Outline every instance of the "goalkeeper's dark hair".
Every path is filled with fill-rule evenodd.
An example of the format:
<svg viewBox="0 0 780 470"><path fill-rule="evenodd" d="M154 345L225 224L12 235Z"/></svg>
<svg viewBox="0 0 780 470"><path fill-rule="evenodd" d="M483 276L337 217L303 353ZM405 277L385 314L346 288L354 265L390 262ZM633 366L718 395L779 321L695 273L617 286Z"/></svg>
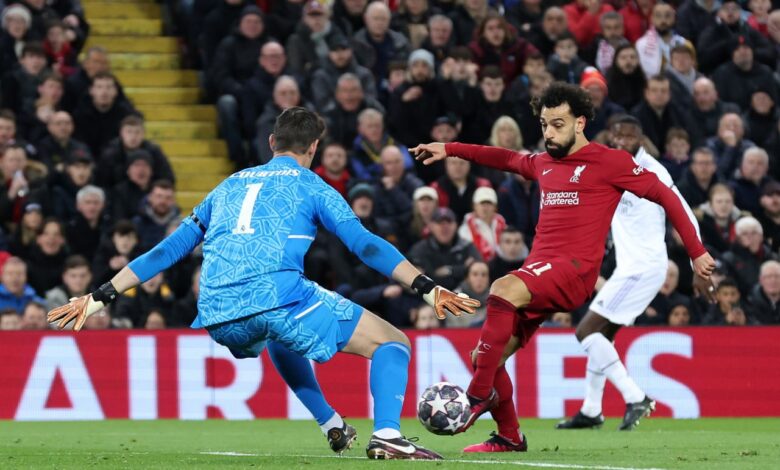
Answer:
<svg viewBox="0 0 780 470"><path fill-rule="evenodd" d="M594 107L589 94L579 86L562 82L554 82L539 96L532 100L532 108L535 115L540 117L542 108L552 108L560 106L564 104L568 104L574 117L584 117L588 120L592 120L595 113Z"/></svg>
<svg viewBox="0 0 780 470"><path fill-rule="evenodd" d="M286 151L298 154L304 154L315 140L321 139L325 130L325 124L321 117L317 114L303 107L292 107L285 110L277 117L273 131L275 142L274 152L284 152Z"/></svg>

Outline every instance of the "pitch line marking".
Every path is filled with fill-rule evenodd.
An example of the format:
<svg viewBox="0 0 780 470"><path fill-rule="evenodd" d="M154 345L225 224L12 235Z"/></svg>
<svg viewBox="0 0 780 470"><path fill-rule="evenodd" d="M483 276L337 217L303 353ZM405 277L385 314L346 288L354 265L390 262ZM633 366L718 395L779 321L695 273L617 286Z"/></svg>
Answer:
<svg viewBox="0 0 780 470"><path fill-rule="evenodd" d="M571 469L582 470L666 470L661 468L631 467L623 467L599 465L563 464L541 462L488 460L450 459L446 459L442 462L448 462L472 464L501 465L511 465L542 468ZM294 454L281 455L279 454L261 453L246 453L226 451L208 451L199 453L204 455L247 457L287 457L308 458L333 459L370 460L364 457L350 456L324 455ZM430 462L423 460L415 460L412 462Z"/></svg>

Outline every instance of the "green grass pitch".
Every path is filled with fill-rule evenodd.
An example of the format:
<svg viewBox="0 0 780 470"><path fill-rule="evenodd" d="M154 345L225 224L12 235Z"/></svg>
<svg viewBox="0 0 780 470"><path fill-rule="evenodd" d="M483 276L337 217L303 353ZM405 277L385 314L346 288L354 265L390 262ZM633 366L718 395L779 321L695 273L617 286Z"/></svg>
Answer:
<svg viewBox="0 0 780 470"><path fill-rule="evenodd" d="M531 468L620 470L629 469L731 469L735 468L780 469L780 419L715 419L677 420L653 418L644 420L635 432L617 432L618 419L609 419L601 430L555 431L551 420L522 420L522 428L529 436L530 452L507 454L464 454L460 452L464 445L483 440L491 429L491 421L481 421L465 435L441 437L427 433L416 421L406 419L402 426L407 436L419 436L421 444L441 452L447 460L440 462L369 462L365 457L364 447L372 429L369 420L348 420L358 428L359 443L341 459L330 451L324 438L313 422L280 420L235 421L194 421L4 422L0 422L0 469L29 468L77 469L100 468L155 468L168 469L223 468L338 469L414 467L444 469L494 469Z"/></svg>

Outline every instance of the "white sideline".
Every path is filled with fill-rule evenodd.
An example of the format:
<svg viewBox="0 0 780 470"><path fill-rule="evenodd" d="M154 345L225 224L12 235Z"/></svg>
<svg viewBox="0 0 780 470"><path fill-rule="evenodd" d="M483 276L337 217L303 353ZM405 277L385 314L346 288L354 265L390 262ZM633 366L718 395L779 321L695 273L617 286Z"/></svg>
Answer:
<svg viewBox="0 0 780 470"><path fill-rule="evenodd" d="M495 460L444 459L444 462L495 465L510 465L543 468L569 469L586 470L666 470L661 468L633 467L622 467L599 465L563 464L539 462ZM326 455L292 454L246 453L225 451L208 451L199 453L203 455L228 456L245 457L297 457L304 458L337 459L368 460L364 457L350 456ZM419 463L428 462L441 463L441 461L434 461L416 460L412 462Z"/></svg>

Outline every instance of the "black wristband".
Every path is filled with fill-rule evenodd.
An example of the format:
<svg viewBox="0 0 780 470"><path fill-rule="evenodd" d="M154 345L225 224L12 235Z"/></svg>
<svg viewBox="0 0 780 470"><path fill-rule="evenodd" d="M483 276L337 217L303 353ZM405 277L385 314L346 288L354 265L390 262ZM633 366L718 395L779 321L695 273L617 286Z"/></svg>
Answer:
<svg viewBox="0 0 780 470"><path fill-rule="evenodd" d="M95 291L92 294L93 300L104 303L106 305L107 305L114 301L119 294L110 281L102 285Z"/></svg>
<svg viewBox="0 0 780 470"><path fill-rule="evenodd" d="M414 280L411 286L414 291L419 295L422 296L431 292L436 285L434 281L430 278L423 274L419 274Z"/></svg>

